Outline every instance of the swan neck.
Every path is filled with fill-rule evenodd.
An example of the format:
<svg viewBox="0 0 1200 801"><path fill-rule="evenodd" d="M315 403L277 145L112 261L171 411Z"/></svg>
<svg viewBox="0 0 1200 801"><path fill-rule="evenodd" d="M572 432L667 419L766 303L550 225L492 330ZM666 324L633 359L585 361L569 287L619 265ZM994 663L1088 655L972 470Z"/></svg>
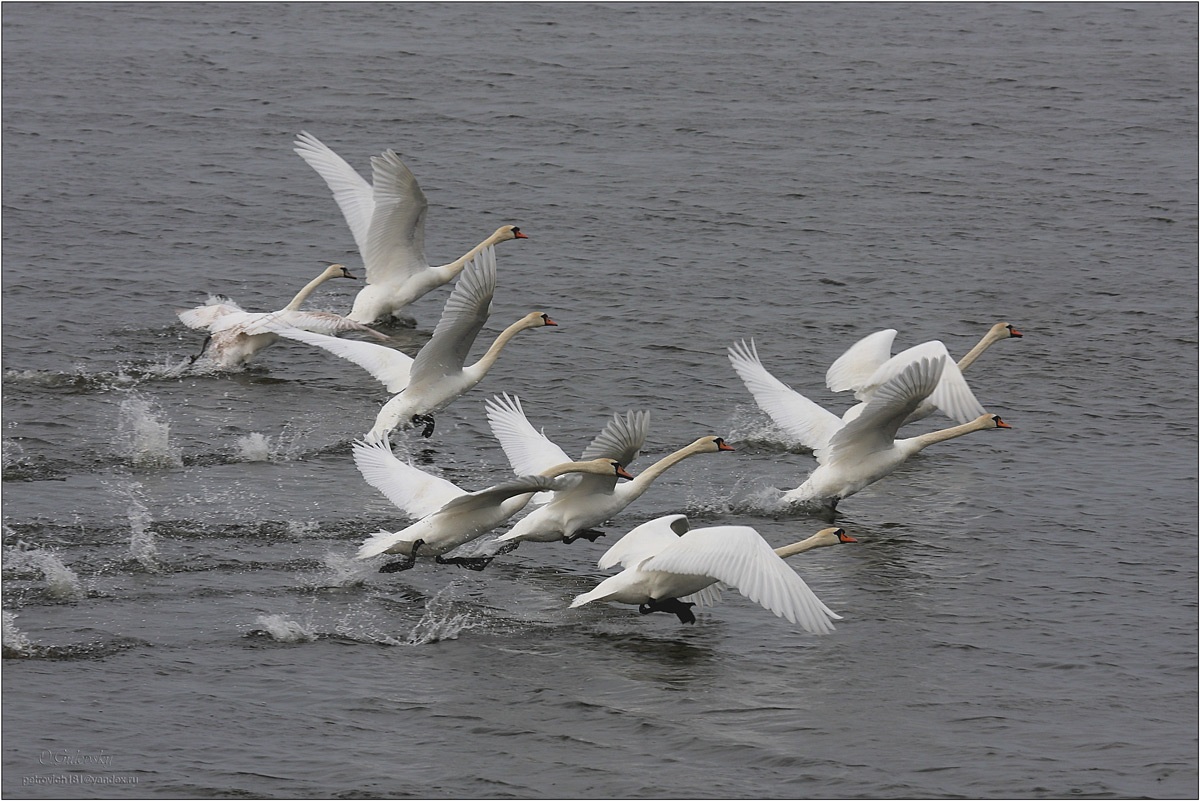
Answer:
<svg viewBox="0 0 1200 801"><path fill-rule="evenodd" d="M982 428L980 421L974 420L964 424L928 433L907 440L914 445L914 452L937 443L962 436Z"/></svg>
<svg viewBox="0 0 1200 801"><path fill-rule="evenodd" d="M316 288L331 276L322 274L306 284L296 295L288 305L283 309L286 311L293 311L298 309L316 289Z"/></svg>
<svg viewBox="0 0 1200 801"><path fill-rule="evenodd" d="M633 480L619 487L624 487L624 491L636 498L646 491L650 485L654 481L664 472L682 460L701 451L693 444L676 451L664 457L640 472Z"/></svg>
<svg viewBox="0 0 1200 801"><path fill-rule="evenodd" d="M787 558L807 551L820 546L819 536L815 535L804 540L789 545L774 549L776 554L782 558Z"/></svg>
<svg viewBox="0 0 1200 801"><path fill-rule="evenodd" d="M960 370L964 370L968 367L987 349L997 340L989 332L966 354L958 361L957 365Z"/></svg>
<svg viewBox="0 0 1200 801"><path fill-rule="evenodd" d="M519 320L506 328L499 334L482 357L468 369L481 375L489 371L498 358L501 351L516 334L527 327L525 320Z"/></svg>
<svg viewBox="0 0 1200 801"><path fill-rule="evenodd" d="M498 243L498 232L492 234L462 256L450 263L438 268L445 276L447 281L451 280L459 274L471 260L487 247Z"/></svg>

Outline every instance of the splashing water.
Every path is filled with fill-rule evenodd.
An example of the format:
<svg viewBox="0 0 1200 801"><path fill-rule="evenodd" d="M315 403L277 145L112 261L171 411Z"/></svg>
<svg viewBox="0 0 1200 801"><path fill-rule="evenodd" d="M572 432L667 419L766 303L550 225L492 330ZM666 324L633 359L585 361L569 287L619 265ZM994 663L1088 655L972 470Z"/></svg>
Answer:
<svg viewBox="0 0 1200 801"><path fill-rule="evenodd" d="M4 609L2 615L2 645L3 655L7 657L24 655L28 655L33 651L34 645L30 638L18 629L15 622L17 614Z"/></svg>
<svg viewBox="0 0 1200 801"><path fill-rule="evenodd" d="M265 462L271 459L272 451L270 438L260 433L254 432L238 438L235 444L237 459L248 462Z"/></svg>
<svg viewBox="0 0 1200 801"><path fill-rule="evenodd" d="M371 562L356 559L352 556L337 553L330 551L324 555L323 560L325 571L311 578L311 586L342 588L360 585L375 573L376 569Z"/></svg>
<svg viewBox="0 0 1200 801"><path fill-rule="evenodd" d="M463 630L477 627L470 612L452 612L452 584L442 589L427 602L425 613L411 631L407 641L409 645L423 645L449 639L456 639Z"/></svg>
<svg viewBox="0 0 1200 801"><path fill-rule="evenodd" d="M172 447L169 440L170 424L160 419L161 411L153 401L132 391L121 403L117 428L117 446L135 467L147 468L158 467L182 467L182 459L178 451Z"/></svg>
<svg viewBox="0 0 1200 801"><path fill-rule="evenodd" d="M41 572L47 584L47 592L51 597L63 600L81 597L85 594L82 584L76 573L69 568L52 551L22 547L25 543L20 543L18 547L7 549L5 557L6 567L17 570L30 569Z"/></svg>
<svg viewBox="0 0 1200 801"><path fill-rule="evenodd" d="M306 642L316 640L318 636L317 632L281 615L259 615L255 622L260 626L275 640L279 642L292 643Z"/></svg>
<svg viewBox="0 0 1200 801"><path fill-rule="evenodd" d="M152 571L156 571L160 568L157 561L158 553L154 535L149 529L152 518L147 507L134 493L140 489L140 484L135 482L129 487L130 495L130 507L128 513L128 517L130 524L130 543L129 550L130 556L136 560L146 569Z"/></svg>

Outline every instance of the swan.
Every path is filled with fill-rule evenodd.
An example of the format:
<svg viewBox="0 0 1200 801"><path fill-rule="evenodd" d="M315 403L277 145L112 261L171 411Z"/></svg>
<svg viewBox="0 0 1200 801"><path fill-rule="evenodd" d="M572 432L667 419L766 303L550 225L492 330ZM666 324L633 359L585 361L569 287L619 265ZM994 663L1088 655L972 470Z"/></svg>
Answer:
<svg viewBox="0 0 1200 801"><path fill-rule="evenodd" d="M861 414L866 404L853 407L840 419L777 379L762 365L753 340L743 340L728 348L728 359L760 408L803 445L815 451L826 443L835 431ZM867 380L871 383L870 393L862 396L868 399L886 382L917 361L928 359L944 364L937 386L929 394L928 402L962 424L975 419L986 412L971 391L957 366L951 361L943 343L935 340L914 346L891 358L877 368ZM911 414L904 422L911 422Z"/></svg>
<svg viewBox="0 0 1200 801"><path fill-rule="evenodd" d="M937 390L947 359L926 357L913 362L879 387L855 419L845 422L790 389L793 417L785 417L816 442L814 452L819 465L800 486L782 495L784 503L816 502L835 508L838 502L891 473L910 457L930 445L983 429L1012 428L997 415L985 413L964 424L910 438L895 439L896 432L904 421L922 401ZM788 401L780 393L777 399L781 407Z"/></svg>
<svg viewBox="0 0 1200 801"><path fill-rule="evenodd" d="M605 570L619 564L626 569L604 580L592 590L574 597L570 609L600 600L638 605L642 615L660 611L675 613L683 624L696 622L690 608L697 604L708 606L720 598L718 582L724 582L763 607L816 635L835 630L829 620L841 618L825 606L783 559L816 548L857 541L839 528L826 528L806 540L775 550L750 526L727 525L690 529L686 515L674 514L656 518L633 529L601 556L599 567Z"/></svg>
<svg viewBox="0 0 1200 801"><path fill-rule="evenodd" d="M497 554L510 552L524 541L548 542L561 541L569 543L581 537L593 541L604 534L593 528L617 515L641 496L662 473L681 461L697 454L734 450L719 436L705 436L655 462L630 482L619 484L607 477L587 477L555 492L551 500L528 514L497 540L502 545ZM517 473L535 472L566 458L562 450L528 423L518 400L496 397L487 404L488 422ZM624 419L617 415L585 451L582 458L609 457L627 464L638 455L646 436L649 414L629 412Z"/></svg>
<svg viewBox="0 0 1200 801"><path fill-rule="evenodd" d="M342 264L333 264L304 286L282 310L268 313L249 313L232 301L211 303L190 309L176 311L177 316L187 327L209 331L201 350L192 360L194 362L207 352L214 363L221 368L236 368L246 363L259 351L279 340L279 329L290 327L334 333L351 330L365 332L385 341L388 337L361 324L331 313L299 311L300 307L319 285L332 278L357 279Z"/></svg>
<svg viewBox="0 0 1200 801"><path fill-rule="evenodd" d="M382 530L367 539L359 548L356 559L367 559L384 553L403 554L408 558L384 565L379 572L394 572L411 568L418 556L434 558L439 564L455 564L481 571L494 557L463 557L443 558L443 554L479 537L503 523L523 508L536 492L556 489L560 484L556 477L571 473L632 478L617 461L603 458L553 465L535 475L524 476L475 492L467 492L448 481L401 462L393 454L386 440L356 441L353 446L354 461L365 480L411 517L418 518L416 522L397 532Z"/></svg>
<svg viewBox="0 0 1200 801"><path fill-rule="evenodd" d="M866 336L854 344L831 365L826 374L826 386L834 392L852 390L859 402L865 402L888 375L886 370L880 372L882 367L893 358L890 352L897 330L885 329ZM964 371L990 346L1003 339L1024 337L1010 323L1002 322L994 324L975 346L957 362L958 372ZM926 400L905 421L905 425L927 417L939 408L932 400ZM848 421L861 412L862 403L846 411L842 418Z"/></svg>
<svg viewBox="0 0 1200 801"><path fill-rule="evenodd" d="M464 366L467 355L489 315L496 282L496 262L493 248L487 247L472 260L451 294L431 338L413 358L389 347L319 335L297 330L280 331L282 336L324 348L365 368L395 395L381 409L367 438L382 438L399 425L406 427L425 425L421 436L430 437L434 429L434 414L468 391L481 381L494 364L503 348L519 331L558 324L542 312L531 312L504 329L481 358L471 366Z"/></svg>
<svg viewBox="0 0 1200 801"><path fill-rule="evenodd" d="M364 324L372 323L393 314L432 290L453 280L480 251L501 242L529 238L514 225L502 226L480 244L453 262L437 267L429 265L424 252L424 229L427 201L414 175L392 149L372 158L373 184L369 184L344 160L314 136L302 131L294 142L295 150L326 182L350 227L367 272L367 284L356 296L349 319Z"/></svg>

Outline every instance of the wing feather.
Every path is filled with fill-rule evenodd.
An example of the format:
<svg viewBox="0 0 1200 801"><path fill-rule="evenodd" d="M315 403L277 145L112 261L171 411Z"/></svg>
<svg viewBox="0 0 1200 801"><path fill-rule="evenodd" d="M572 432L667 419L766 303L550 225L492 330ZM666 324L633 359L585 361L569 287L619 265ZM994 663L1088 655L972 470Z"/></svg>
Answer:
<svg viewBox="0 0 1200 801"><path fill-rule="evenodd" d="M777 424L807 447L817 450L825 446L833 435L844 424L838 417L792 389L769 373L761 363L753 339L748 344L744 340L727 349L730 362L762 410L768 414Z"/></svg>
<svg viewBox="0 0 1200 801"><path fill-rule="evenodd" d="M435 381L447 374L460 371L478 334L486 322L490 313L496 281L496 260L493 246L487 246L468 263L446 303L442 314L431 338L417 354L411 371L412 383Z"/></svg>
<svg viewBox="0 0 1200 801"><path fill-rule="evenodd" d="M393 348L372 343L333 337L298 329L284 329L277 332L282 336L324 349L361 367L386 386L387 390L393 394L398 393L408 385L413 358Z"/></svg>
<svg viewBox="0 0 1200 801"><path fill-rule="evenodd" d="M447 480L427 473L411 465L403 463L394 456L386 440L372 441L356 441L353 445L353 455L355 463L366 482L379 490L395 505L413 519L419 519L439 510L452 500L468 493Z"/></svg>
<svg viewBox="0 0 1200 801"><path fill-rule="evenodd" d="M632 529L605 552L598 561L598 566L602 569L608 569L617 565L628 567L635 565L656 554L679 540L681 531L687 532L688 523L686 515L674 514L657 518L642 524Z"/></svg>
<svg viewBox="0 0 1200 801"><path fill-rule="evenodd" d="M891 357L892 344L897 333L896 329L884 329L862 338L848 349L831 365L826 374L826 385L833 392L852 390L857 394L867 384L873 373Z"/></svg>
<svg viewBox="0 0 1200 801"><path fill-rule="evenodd" d="M348 163L314 136L302 130L294 142L294 151L304 159L326 182L341 210L352 233L359 251L365 261L368 250L368 234L374 210L373 188Z"/></svg>
<svg viewBox="0 0 1200 801"><path fill-rule="evenodd" d="M879 387L857 417L849 422L832 437L827 448L817 454L820 461L824 463L846 459L859 459L892 446L899 427L921 402L935 390L948 358L944 357L931 358L925 357L909 364L900 372Z"/></svg>
<svg viewBox="0 0 1200 801"><path fill-rule="evenodd" d="M427 200L411 170L403 163L395 152L389 149L379 156L372 157L374 206L365 248L362 252L369 283L401 283L429 266L425 255L424 234Z"/></svg>

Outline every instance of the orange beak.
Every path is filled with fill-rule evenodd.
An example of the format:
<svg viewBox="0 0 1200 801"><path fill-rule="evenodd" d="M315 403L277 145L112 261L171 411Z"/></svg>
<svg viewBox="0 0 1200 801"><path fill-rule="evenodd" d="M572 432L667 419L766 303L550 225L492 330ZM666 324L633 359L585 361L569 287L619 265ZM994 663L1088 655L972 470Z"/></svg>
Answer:
<svg viewBox="0 0 1200 801"><path fill-rule="evenodd" d="M1019 338L1023 337L1023 334L1015 329L1010 327L1010 336L1015 338Z"/></svg>
<svg viewBox="0 0 1200 801"><path fill-rule="evenodd" d="M1011 430L1012 426L1006 423L997 417L996 420L996 424L998 428L1007 428Z"/></svg>
<svg viewBox="0 0 1200 801"><path fill-rule="evenodd" d="M839 541L843 543L857 543L858 541L854 538L844 533L838 534Z"/></svg>
<svg viewBox="0 0 1200 801"><path fill-rule="evenodd" d="M632 480L634 476L627 472L619 463L616 467L616 476Z"/></svg>
<svg viewBox="0 0 1200 801"><path fill-rule="evenodd" d="M519 231L515 231L517 232L514 232L514 238L529 238L527 235Z"/></svg>
<svg viewBox="0 0 1200 801"><path fill-rule="evenodd" d="M544 325L549 326L557 326L558 324L547 316L548 315L543 314L542 316L544 321Z"/></svg>
<svg viewBox="0 0 1200 801"><path fill-rule="evenodd" d="M719 451L735 451L735 449L728 445L724 441L718 442Z"/></svg>

